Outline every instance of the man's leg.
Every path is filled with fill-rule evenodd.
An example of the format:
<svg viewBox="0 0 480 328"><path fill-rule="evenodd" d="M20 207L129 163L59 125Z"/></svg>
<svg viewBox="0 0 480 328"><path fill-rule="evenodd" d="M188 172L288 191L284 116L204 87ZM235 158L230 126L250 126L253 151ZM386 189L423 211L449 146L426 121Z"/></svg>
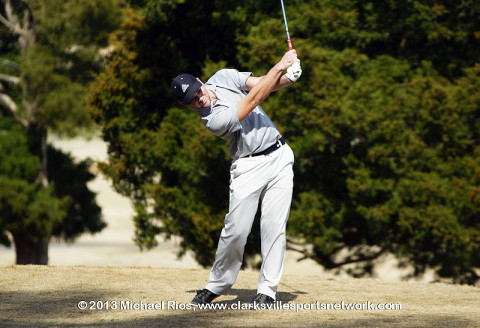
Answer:
<svg viewBox="0 0 480 328"><path fill-rule="evenodd" d="M243 261L244 248L253 223L258 206L260 195L262 190L268 181L268 176L265 171L268 171L268 160L263 157L240 159L231 168L230 197L229 211L225 218L225 225L221 233L215 258L214 264L210 272L209 281L205 288L214 293L219 295L232 286L237 277Z"/></svg>
<svg viewBox="0 0 480 328"><path fill-rule="evenodd" d="M283 269L284 258L286 247L286 226L290 210L293 188L293 154L290 155L291 151L287 146L279 156L275 167L277 171L275 177L267 186L262 195L261 219L260 223L261 235L261 251L263 260L258 283L258 293L264 294L274 299L276 294L277 288L280 281Z"/></svg>
<svg viewBox="0 0 480 328"><path fill-rule="evenodd" d="M225 225L221 233L215 258L214 264L210 272L209 281L205 288L214 293L219 295L232 286L237 277L243 261L244 248L248 236L250 232L258 205L258 195L240 200L231 195L231 208L225 219Z"/></svg>

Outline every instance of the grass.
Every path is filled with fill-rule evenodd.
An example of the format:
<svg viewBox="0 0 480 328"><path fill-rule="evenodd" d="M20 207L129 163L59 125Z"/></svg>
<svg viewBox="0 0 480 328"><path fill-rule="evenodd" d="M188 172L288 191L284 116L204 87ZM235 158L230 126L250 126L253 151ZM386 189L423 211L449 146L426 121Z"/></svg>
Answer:
<svg viewBox="0 0 480 328"><path fill-rule="evenodd" d="M289 308L262 311L242 310L184 310L195 294L196 289L203 288L208 277L208 270L170 269L139 267L91 267L17 266L0 266L0 327L205 327L455 327L480 327L480 289L476 287L436 283L431 284L415 282L385 282L373 279L336 278L321 276L306 276L284 275L277 296L277 304ZM256 294L257 272L242 271L232 289L213 302L226 307L230 307L248 303ZM316 307L341 305L346 304L400 304L402 309L390 310L357 310L336 309L321 310ZM148 309L146 304L156 304L160 307L163 301L164 309ZM307 310L292 311L289 307L312 307ZM82 301L87 302L87 309L81 310L77 305ZM130 308L120 309L121 304L130 304ZM140 307L143 302L144 309L133 309ZM116 310L111 308L116 303Z"/></svg>

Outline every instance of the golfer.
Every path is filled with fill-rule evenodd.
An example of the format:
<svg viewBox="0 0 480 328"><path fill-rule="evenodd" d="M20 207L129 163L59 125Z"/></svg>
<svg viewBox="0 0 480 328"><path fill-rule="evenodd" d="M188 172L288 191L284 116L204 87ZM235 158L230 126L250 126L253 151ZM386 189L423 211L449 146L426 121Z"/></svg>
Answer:
<svg viewBox="0 0 480 328"><path fill-rule="evenodd" d="M289 50L282 58L265 76L255 77L249 72L240 72L234 69L223 69L217 72L204 84L197 78L188 74L182 74L174 78L171 85L171 91L181 105L193 108L199 116L206 128L215 135L229 142L232 161L230 172L229 212L225 216L224 227L221 233L214 263L210 273L208 283L203 290L199 291L192 301L192 305L206 304L222 294L234 284L242 264L244 249L260 201L261 207L261 218L260 223L262 263L256 297L252 300L252 304L266 304L275 302L277 288L282 274L286 242L285 231L290 209L293 187L293 170L294 154L274 124L260 106L270 93L290 85L300 77L301 73L300 61L295 50Z"/></svg>

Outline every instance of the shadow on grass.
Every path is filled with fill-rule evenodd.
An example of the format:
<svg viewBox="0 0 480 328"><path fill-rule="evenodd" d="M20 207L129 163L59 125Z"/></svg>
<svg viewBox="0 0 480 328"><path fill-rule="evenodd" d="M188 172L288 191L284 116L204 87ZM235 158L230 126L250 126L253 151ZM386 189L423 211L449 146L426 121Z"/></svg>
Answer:
<svg viewBox="0 0 480 328"><path fill-rule="evenodd" d="M226 296L230 298L230 296L234 296L236 298L223 301L219 300L218 303L227 304L231 304L240 302L241 303L249 303L256 295L258 291L251 289L234 289L232 288L225 292L222 296ZM276 300L285 303L287 303L295 300L299 294L307 294L304 292L297 291L293 292L278 292L276 296ZM198 290L188 290L187 292L192 294L192 300Z"/></svg>
<svg viewBox="0 0 480 328"><path fill-rule="evenodd" d="M80 290L70 289L66 290L36 291L0 291L0 327L51 327L55 324L42 324L45 322L56 322L56 319L67 316L71 319L81 319L88 315L94 313L94 311L83 311L78 308L79 301L100 300L113 299L117 294L109 290L89 290L87 287Z"/></svg>

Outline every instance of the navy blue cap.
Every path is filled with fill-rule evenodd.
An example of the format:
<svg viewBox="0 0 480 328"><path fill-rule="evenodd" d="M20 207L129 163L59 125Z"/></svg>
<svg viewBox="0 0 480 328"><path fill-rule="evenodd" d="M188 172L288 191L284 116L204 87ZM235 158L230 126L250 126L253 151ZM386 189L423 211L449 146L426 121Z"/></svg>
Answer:
<svg viewBox="0 0 480 328"><path fill-rule="evenodd" d="M180 74L172 80L171 87L171 91L174 96L180 101L186 104L190 104L194 95L198 89L202 86L202 83L198 81L195 77L189 74Z"/></svg>

